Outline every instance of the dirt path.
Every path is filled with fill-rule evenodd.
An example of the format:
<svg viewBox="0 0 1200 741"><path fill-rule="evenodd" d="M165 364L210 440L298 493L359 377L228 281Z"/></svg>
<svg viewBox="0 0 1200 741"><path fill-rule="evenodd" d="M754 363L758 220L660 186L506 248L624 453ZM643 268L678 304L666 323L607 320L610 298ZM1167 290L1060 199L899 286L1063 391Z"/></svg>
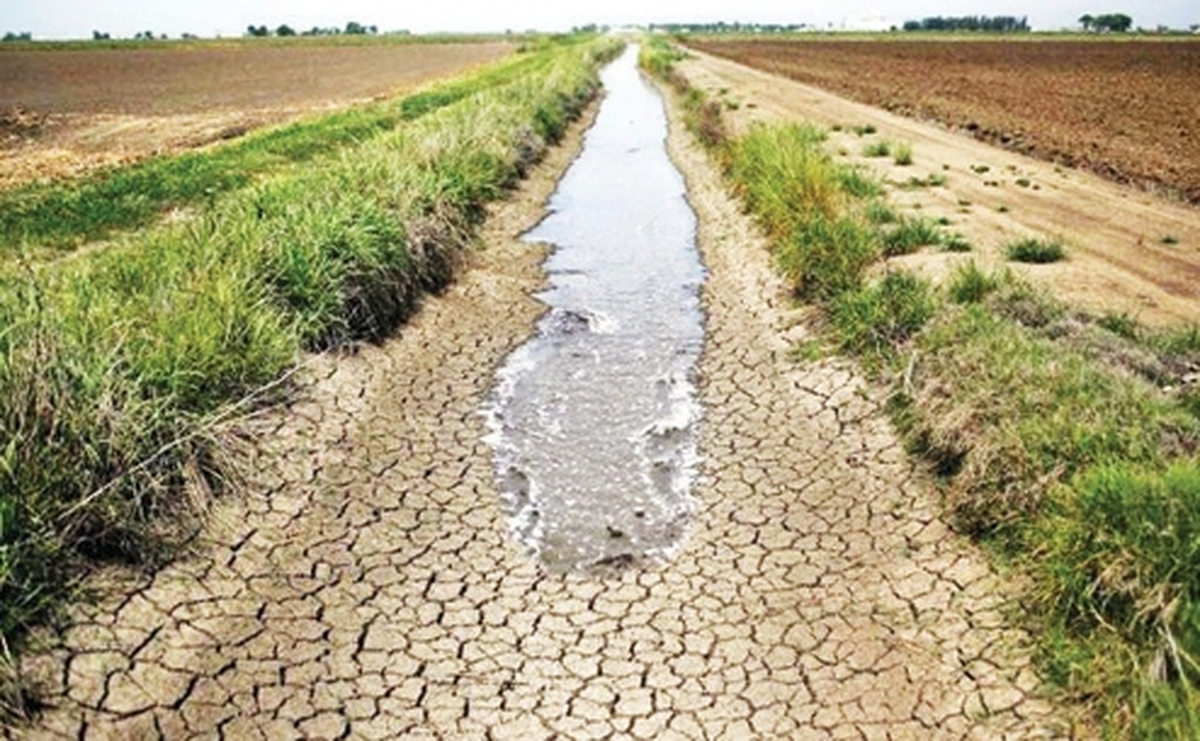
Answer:
<svg viewBox="0 0 1200 741"><path fill-rule="evenodd" d="M79 609L60 650L32 660L58 706L20 737L149 738L548 738L737 739L760 738L1024 738L1059 735L1066 717L1036 698L1037 679L1020 649L1025 637L1006 623L1011 598L980 554L947 532L927 484L913 471L872 395L849 367L833 362L800 366L787 357L796 332L763 249L703 156L675 128L670 145L689 181L711 278L703 291L710 335L701 369L703 473L692 531L677 559L662 567L601 577L544 574L517 549L498 501L479 408L503 355L528 334L541 308L528 296L540 283L539 252L512 239L533 222L565 160L564 152L491 221L486 249L446 296L430 302L394 340L351 357L316 359L311 397L263 426L253 490L219 505L204 548L112 602Z"/></svg>
<svg viewBox="0 0 1200 741"><path fill-rule="evenodd" d="M1067 246L1068 259L1058 264L1019 268L1071 303L1099 312L1125 312L1153 325L1200 321L1200 210L1106 181L1089 173L1065 168L997 148L929 123L909 119L838 97L825 91L694 51L695 58L679 65L682 72L696 86L739 106L725 114L739 130L760 119L804 120L847 129L830 137L830 148L844 153L840 159L869 167L892 185L890 200L924 217L949 219L951 230L964 234L977 250L969 256L930 251L895 259L894 264L907 265L936 279L947 275L961 261L972 259L998 264L1003 262L1003 245L1026 236L1061 238ZM913 144L914 165L905 167L895 166L891 159L862 157L864 144L880 138ZM945 187L905 189L899 185L934 175L946 177ZM858 137L850 127L872 125L879 131L871 137Z"/></svg>

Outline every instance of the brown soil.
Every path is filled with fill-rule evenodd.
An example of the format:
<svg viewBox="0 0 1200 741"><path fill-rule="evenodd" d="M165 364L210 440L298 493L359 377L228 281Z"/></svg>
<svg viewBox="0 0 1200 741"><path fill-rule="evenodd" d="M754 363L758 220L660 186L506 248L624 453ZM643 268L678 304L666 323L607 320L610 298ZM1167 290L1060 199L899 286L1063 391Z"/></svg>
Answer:
<svg viewBox="0 0 1200 741"><path fill-rule="evenodd" d="M897 41L819 41L707 41L695 44L696 48L898 113L933 119L973 134L977 138L1058 163L1088 169L1118 181L1163 186L1200 205L1200 139L1195 124L1200 114L1200 41Z"/></svg>
<svg viewBox="0 0 1200 741"><path fill-rule="evenodd" d="M498 43L327 45L315 44L263 46L245 42L219 46L176 45L147 49L49 50L0 50L0 189L32 180L77 175L98 167L133 161L154 154L180 150L239 136L254 128L375 98L390 97L425 82L461 73L464 69L496 59L512 51L512 44Z"/></svg>
<svg viewBox="0 0 1200 741"><path fill-rule="evenodd" d="M931 250L892 260L939 280L965 259L1004 265L1003 247L1009 242L1029 236L1059 238L1065 242L1069 258L1053 265L1013 267L1048 286L1070 303L1097 312L1124 312L1152 325L1200 322L1200 210L1080 171L1062 167L989 145L964 134L842 98L826 91L716 57L700 54L678 67L696 86L736 107L725 115L735 130L744 130L753 120L804 120L845 129L831 135L829 145L841 160L868 168L889 183L889 200L907 214L950 221L949 230L962 233L975 248L973 254L952 254ZM867 158L861 153L868 142L879 139L913 144L914 165L901 167L888 158ZM933 175L945 176L945 187L908 188L909 179L925 179ZM879 133L861 138L850 127L872 125Z"/></svg>
<svg viewBox="0 0 1200 741"><path fill-rule="evenodd" d="M543 307L530 296L542 284L541 250L517 242L516 235L534 223L568 157L561 151L517 197L493 213L482 251L447 295L431 300L399 336L351 357L313 357L308 397L250 427L253 450L249 491L220 502L202 544L187 558L97 604L77 606L52 652L26 658L25 668L42 679L54 708L34 726L16 733L29 737L584 739L841 738L970 739L1049 737L1069 733L1070 715L1040 699L1022 633L1008 624L1014 598L980 553L947 530L928 482L909 464L875 396L850 366L834 361L799 366L788 353L802 329L750 221L726 194L719 175L677 124L669 139L699 217L699 245L712 274L703 291L709 333L701 369L703 472L690 536L676 558L656 568L631 568L605 576L545 573L520 550L500 505L480 409L501 358L529 334Z"/></svg>

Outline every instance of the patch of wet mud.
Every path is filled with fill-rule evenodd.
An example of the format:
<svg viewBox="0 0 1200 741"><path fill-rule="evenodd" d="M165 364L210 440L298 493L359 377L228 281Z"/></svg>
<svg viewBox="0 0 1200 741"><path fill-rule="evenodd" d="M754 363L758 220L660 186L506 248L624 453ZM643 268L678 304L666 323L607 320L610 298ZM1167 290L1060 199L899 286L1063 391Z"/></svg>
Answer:
<svg viewBox="0 0 1200 741"><path fill-rule="evenodd" d="M485 408L500 490L512 518L513 534L550 570L618 569L669 558L682 539L693 507L689 492L696 465L696 426L699 417L694 374L705 335L697 291L706 276L695 245L696 218L687 201L684 182L665 151L666 119L661 96L638 74L633 48L603 72L607 95L582 153L563 178L550 204L550 214L525 240L551 245L545 268L551 282L539 296L549 307L533 338L510 356L498 374L496 389Z"/></svg>

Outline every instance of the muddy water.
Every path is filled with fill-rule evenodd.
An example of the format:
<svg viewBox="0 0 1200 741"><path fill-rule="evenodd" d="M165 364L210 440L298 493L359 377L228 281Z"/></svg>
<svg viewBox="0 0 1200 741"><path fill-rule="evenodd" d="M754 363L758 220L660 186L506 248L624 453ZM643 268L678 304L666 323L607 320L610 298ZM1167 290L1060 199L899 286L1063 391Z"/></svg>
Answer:
<svg viewBox="0 0 1200 741"><path fill-rule="evenodd" d="M525 238L554 247L545 265L550 287L539 296L550 307L532 339L512 354L498 374L496 389L487 407L498 484L510 512L515 535L548 569L563 570L632 565L666 559L682 539L692 508L689 490L694 474L698 408L693 378L704 336L697 291L705 276L695 245L695 216L685 198L684 182L665 152L666 120L661 96L638 74L634 47L603 71L606 97L582 152L562 180L550 203L550 215Z"/></svg>

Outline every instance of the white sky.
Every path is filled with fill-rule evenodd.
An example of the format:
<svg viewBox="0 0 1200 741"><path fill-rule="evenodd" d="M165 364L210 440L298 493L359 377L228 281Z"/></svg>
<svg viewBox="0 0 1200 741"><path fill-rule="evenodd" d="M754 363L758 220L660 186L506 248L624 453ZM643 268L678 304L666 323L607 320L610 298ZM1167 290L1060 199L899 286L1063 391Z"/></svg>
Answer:
<svg viewBox="0 0 1200 741"><path fill-rule="evenodd" d="M0 31L32 32L36 38L88 38L95 29L113 34L113 38L131 36L140 29L157 33L238 36L251 24L275 27L284 22L299 30L316 26L340 26L352 20L384 30L407 29L418 33L444 31L564 30L589 23L612 24L682 21L727 21L826 24L842 25L848 18L881 17L895 23L937 15L1026 15L1036 29L1056 29L1074 25L1077 18L1086 13L1123 12L1133 17L1136 26L1153 28L1160 24L1182 29L1200 22L1200 2L1193 0L1127 0L1123 9L1119 0L816 0L537 0L528 3L514 0L344 0L113 0L0 0Z"/></svg>

